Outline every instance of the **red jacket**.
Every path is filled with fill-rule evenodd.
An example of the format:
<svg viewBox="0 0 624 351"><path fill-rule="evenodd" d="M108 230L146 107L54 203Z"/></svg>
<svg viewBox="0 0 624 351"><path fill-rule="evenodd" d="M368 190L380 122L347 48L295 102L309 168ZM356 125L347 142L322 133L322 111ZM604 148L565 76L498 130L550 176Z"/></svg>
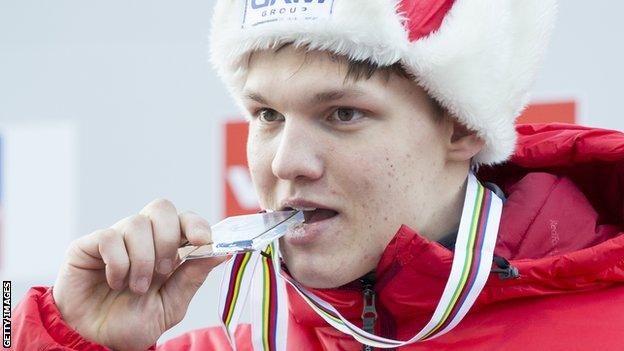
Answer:
<svg viewBox="0 0 624 351"><path fill-rule="evenodd" d="M518 279L503 280L493 273L473 308L456 328L439 338L401 348L407 350L624 350L624 234L624 174L624 133L569 125L519 125L519 147L510 163L492 168L483 167L477 178L500 185L506 196L495 254L506 258L521 272ZM429 241L403 225L385 250L376 270L377 310L379 314L376 333L396 339L409 339L428 321L440 296L450 271L453 253L437 243ZM33 288L14 312L14 345L16 349L92 350L105 349L83 339L63 322L54 304L50 288ZM327 325L291 289L290 318L288 341L288 350L362 350L361 345ZM188 333L158 346L161 351L186 350L229 350L221 328L207 328ZM359 283L355 282L341 288L316 291L356 324L361 325L362 295ZM237 331L238 350L250 350L250 327L244 324Z"/></svg>

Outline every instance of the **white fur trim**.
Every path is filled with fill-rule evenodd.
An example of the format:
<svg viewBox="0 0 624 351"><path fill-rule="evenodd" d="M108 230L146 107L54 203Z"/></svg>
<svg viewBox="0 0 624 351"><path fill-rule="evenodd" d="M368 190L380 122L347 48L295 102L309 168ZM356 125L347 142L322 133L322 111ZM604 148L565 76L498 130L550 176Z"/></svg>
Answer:
<svg viewBox="0 0 624 351"><path fill-rule="evenodd" d="M486 147L474 158L476 164L492 164L505 161L514 151L516 140L514 122L528 101L530 88L553 26L557 0L456 0L439 30L415 42L409 42L407 33L402 24L403 19L395 10L398 0L334 0L333 15L326 19L271 22L248 28L241 27L246 0L218 0L213 18L211 37L211 60L218 73L235 95L241 90L246 74L246 61L250 52L273 47L285 42L292 42L296 45L306 45L311 49L325 50L357 60L369 59L380 65L388 65L401 61L417 78L419 83L460 121L477 132L486 141Z"/></svg>

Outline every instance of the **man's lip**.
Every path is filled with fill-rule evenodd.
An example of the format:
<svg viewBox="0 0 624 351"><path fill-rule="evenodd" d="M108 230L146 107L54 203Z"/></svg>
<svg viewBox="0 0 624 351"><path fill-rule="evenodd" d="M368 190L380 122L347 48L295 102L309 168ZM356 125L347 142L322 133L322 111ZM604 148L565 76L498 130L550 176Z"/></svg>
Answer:
<svg viewBox="0 0 624 351"><path fill-rule="evenodd" d="M309 200L300 198L290 198L292 199L287 199L279 203L280 205L279 210L285 210L289 208L311 208L331 210L336 212L340 212L338 210L322 203Z"/></svg>

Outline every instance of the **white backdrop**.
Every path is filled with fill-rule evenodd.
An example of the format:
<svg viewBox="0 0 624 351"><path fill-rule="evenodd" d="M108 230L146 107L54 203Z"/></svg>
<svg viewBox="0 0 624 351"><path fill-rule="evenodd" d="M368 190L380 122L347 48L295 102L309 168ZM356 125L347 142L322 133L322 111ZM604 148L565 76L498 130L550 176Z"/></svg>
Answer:
<svg viewBox="0 0 624 351"><path fill-rule="evenodd" d="M67 147L67 167L57 163L72 181L54 189L46 185L55 182L46 172L27 180L41 192L20 192L18 198L10 199L11 171L2 163L4 217L13 212L30 216L40 227L4 227L4 235L29 242L40 248L28 265L6 264L0 274L14 282L14 302L18 301L30 285L51 285L66 241L106 226L138 210L153 198L168 197L182 210L193 209L215 223L222 212L222 122L229 118L236 118L237 111L207 63L206 44L213 1L116 0L100 1L68 0L45 1L23 0L0 0L0 140L11 139L15 130L35 130L52 125L71 126L73 142L64 144L60 139L52 142ZM535 100L574 99L578 104L578 123L587 125L622 130L624 126L618 104L621 100L621 82L624 78L624 51L622 44L624 2L608 0L562 0L558 25L535 90ZM218 274L213 274L201 289L184 321L165 335L161 341L191 329L216 324L214 309ZM51 214L45 206L63 208L58 221L43 220ZM28 162L43 162L45 153L17 153L29 156ZM3 260L17 261L15 252L0 252ZM28 205L42 199L44 206ZM52 269L33 270L37 266ZM5 250L17 250L5 245Z"/></svg>

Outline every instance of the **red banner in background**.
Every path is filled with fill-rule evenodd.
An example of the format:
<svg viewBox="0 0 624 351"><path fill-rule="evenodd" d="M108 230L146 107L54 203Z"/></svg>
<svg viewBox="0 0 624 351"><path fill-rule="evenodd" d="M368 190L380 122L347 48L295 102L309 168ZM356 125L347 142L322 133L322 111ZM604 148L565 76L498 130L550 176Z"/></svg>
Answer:
<svg viewBox="0 0 624 351"><path fill-rule="evenodd" d="M537 103L529 105L518 119L518 123L542 123L546 122L569 123L576 123L576 102L572 101L561 101L563 102Z"/></svg>
<svg viewBox="0 0 624 351"><path fill-rule="evenodd" d="M255 192L247 166L246 153L246 142L248 126L246 121L233 121L225 124L225 172L224 176L225 202L225 217L229 216L252 213L256 213L259 209ZM518 119L518 123L542 123L547 122L576 123L576 102L570 101L549 103L538 103L530 105Z"/></svg>
<svg viewBox="0 0 624 351"><path fill-rule="evenodd" d="M225 217L236 215L253 213L258 212L259 209L256 195L247 166L246 151L246 145L248 126L247 122L243 121L232 121L225 124L225 157L224 178L225 182L224 186L225 194Z"/></svg>

